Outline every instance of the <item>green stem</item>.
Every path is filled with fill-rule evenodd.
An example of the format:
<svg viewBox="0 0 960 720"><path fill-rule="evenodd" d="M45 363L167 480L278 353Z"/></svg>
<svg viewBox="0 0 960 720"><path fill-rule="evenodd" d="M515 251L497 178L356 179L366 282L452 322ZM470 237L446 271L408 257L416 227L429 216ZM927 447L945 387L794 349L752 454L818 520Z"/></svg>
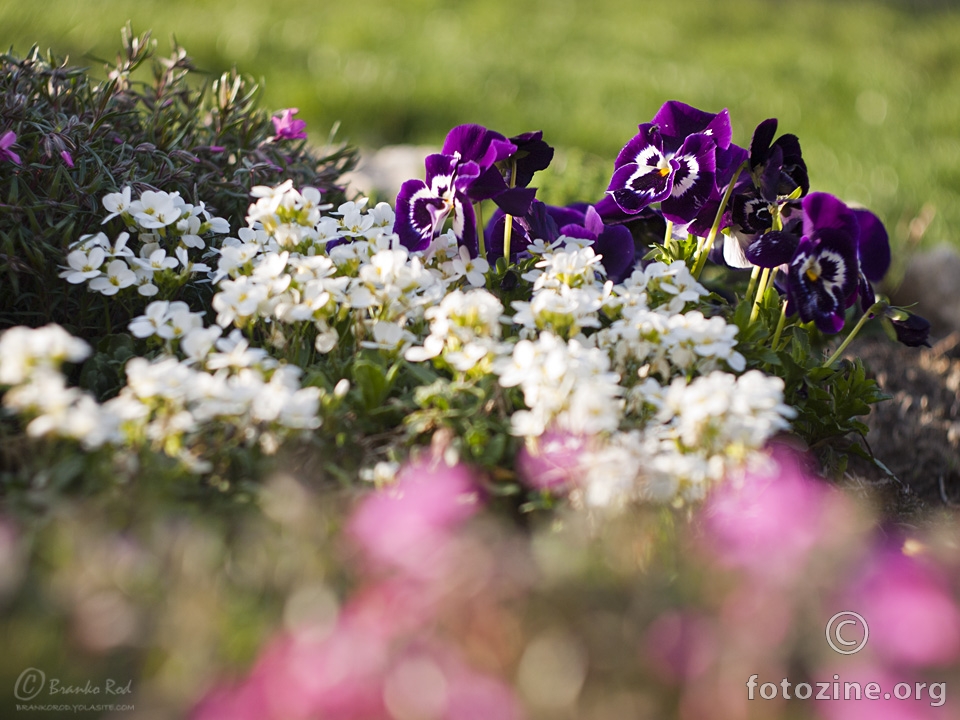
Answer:
<svg viewBox="0 0 960 720"><path fill-rule="evenodd" d="M753 266L749 282L744 297L745 301L752 297L761 271L760 266Z"/></svg>
<svg viewBox="0 0 960 720"><path fill-rule="evenodd" d="M510 264L510 256L512 233L513 216L506 213L505 218L504 232L503 239L503 254L508 268Z"/></svg>
<svg viewBox="0 0 960 720"><path fill-rule="evenodd" d="M719 226L737 180L740 174L747 166L746 160L735 172L723 195L721 202L705 243L697 258L694 268L693 274L694 278L698 280L706 263L707 257L712 248L719 230Z"/></svg>
<svg viewBox="0 0 960 720"><path fill-rule="evenodd" d="M785 298L781 302L781 312L770 347L775 351L779 342L783 330L785 325L787 302Z"/></svg>
<svg viewBox="0 0 960 720"><path fill-rule="evenodd" d="M827 360L823 364L822 368L829 368L849 345L868 320L873 318L878 313L883 310L886 305L885 301L878 301L873 304L861 318L841 344Z"/></svg>
<svg viewBox="0 0 960 720"><path fill-rule="evenodd" d="M763 268L761 274L753 304L749 321L752 324L758 316L760 304L765 293L770 276L770 268Z"/></svg>
<svg viewBox="0 0 960 720"><path fill-rule="evenodd" d="M486 259L485 239L484 239L482 215L482 206L481 202L474 203L474 208L476 219L479 253L479 257Z"/></svg>

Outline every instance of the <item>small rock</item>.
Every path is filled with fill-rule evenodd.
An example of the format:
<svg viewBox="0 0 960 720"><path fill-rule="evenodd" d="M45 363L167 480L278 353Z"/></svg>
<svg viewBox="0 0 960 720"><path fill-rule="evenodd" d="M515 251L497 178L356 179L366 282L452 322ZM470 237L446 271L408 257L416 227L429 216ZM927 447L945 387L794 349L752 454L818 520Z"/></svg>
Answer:
<svg viewBox="0 0 960 720"><path fill-rule="evenodd" d="M910 260L901 284L891 296L895 304L906 306L917 303L911 310L930 321L934 335L941 337L960 330L960 261L960 256L954 248L945 245L914 255Z"/></svg>

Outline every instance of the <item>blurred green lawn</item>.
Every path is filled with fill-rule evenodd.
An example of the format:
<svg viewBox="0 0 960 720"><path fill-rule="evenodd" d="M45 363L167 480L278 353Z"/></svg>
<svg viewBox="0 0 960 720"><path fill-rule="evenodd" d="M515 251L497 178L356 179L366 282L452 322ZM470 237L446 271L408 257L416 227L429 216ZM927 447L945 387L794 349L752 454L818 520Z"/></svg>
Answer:
<svg viewBox="0 0 960 720"><path fill-rule="evenodd" d="M602 191L617 151L666 99L678 99L711 111L730 108L737 143L747 145L754 125L770 116L780 118L780 131L799 135L814 187L870 207L884 219L898 247L947 241L960 245L953 228L960 226L960 8L927 0L872 2L848 0L673 0L655 3L636 0L383 0L276 2L267 0L44 0L0 3L0 46L24 53L34 43L98 68L97 58L112 58L119 46L119 28L129 19L137 32L152 30L164 53L174 33L200 67L217 73L233 65L264 81L267 108L297 107L319 143L339 120L338 138L365 146L407 142L439 144L451 125L477 121L509 135L542 128L548 141L564 149L567 177L545 179L551 200L577 193L589 201ZM924 236L917 217L934 217Z"/></svg>

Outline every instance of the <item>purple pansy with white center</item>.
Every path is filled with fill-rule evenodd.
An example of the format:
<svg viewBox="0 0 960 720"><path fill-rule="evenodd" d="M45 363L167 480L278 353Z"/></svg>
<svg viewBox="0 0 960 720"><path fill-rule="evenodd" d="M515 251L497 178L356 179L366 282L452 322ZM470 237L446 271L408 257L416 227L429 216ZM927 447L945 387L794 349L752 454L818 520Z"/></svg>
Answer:
<svg viewBox="0 0 960 720"><path fill-rule="evenodd" d="M841 201L827 193L812 193L803 199L803 233L793 257L789 262L787 286L788 310L795 309L805 323L813 321L823 333L837 333L844 327L844 312L848 306L848 299L856 292L859 274L859 265L857 251L859 232L856 215Z"/></svg>
<svg viewBox="0 0 960 720"><path fill-rule="evenodd" d="M716 192L717 149L725 150L729 147L732 134L727 110L717 114L706 113L674 100L663 106L650 123L641 124L637 135L626 144L615 161L615 170L607 191L620 211L628 215L635 214L654 203L659 203L665 219L676 223L686 223L696 218L703 206ZM601 211L611 208L606 204Z"/></svg>
<svg viewBox="0 0 960 720"><path fill-rule="evenodd" d="M399 235L401 244L413 251L425 250L442 231L447 218L452 218L452 229L460 245L466 246L472 257L476 257L478 253L477 231L473 206L463 189L481 173L477 163L472 161L464 162L456 155L434 154L426 158L426 180L412 179L403 183L396 201L396 217L394 231Z"/></svg>

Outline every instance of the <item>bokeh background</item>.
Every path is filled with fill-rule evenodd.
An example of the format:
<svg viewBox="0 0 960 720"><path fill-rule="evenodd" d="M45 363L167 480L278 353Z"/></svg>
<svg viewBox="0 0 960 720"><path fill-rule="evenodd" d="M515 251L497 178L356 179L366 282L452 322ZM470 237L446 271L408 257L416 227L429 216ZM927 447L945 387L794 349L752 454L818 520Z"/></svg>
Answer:
<svg viewBox="0 0 960 720"><path fill-rule="evenodd" d="M463 122L479 122L508 135L539 128L560 151L554 169L542 180L548 201L591 200L604 188L618 150L665 100L677 99L713 112L729 107L737 143L747 145L754 125L768 117L780 118L780 131L799 135L814 187L870 207L885 220L898 250L947 242L956 245L960 206L960 4L939 0L759 0L654 2L618 0L314 0L298 3L263 0L47 0L0 3L0 46L24 53L34 44L95 68L117 53L120 27L130 19L135 33L151 30L163 55L174 37L212 78L232 66L262 81L266 108L298 107L316 144L334 138L370 149L398 143L440 144L449 127ZM893 273L902 270L904 251Z"/></svg>

